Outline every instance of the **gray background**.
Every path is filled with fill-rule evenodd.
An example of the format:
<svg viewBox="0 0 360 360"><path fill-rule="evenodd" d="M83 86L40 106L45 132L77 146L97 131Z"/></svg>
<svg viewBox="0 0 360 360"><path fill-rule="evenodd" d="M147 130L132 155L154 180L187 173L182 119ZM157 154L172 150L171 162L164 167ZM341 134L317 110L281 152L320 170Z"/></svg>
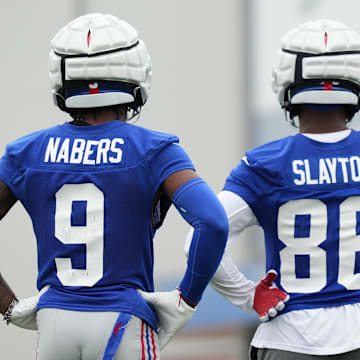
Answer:
<svg viewBox="0 0 360 360"><path fill-rule="evenodd" d="M50 40L63 25L76 16L92 12L111 13L127 21L137 28L149 51L153 62L153 83L149 99L137 124L153 129L177 134L192 159L200 175L205 178L216 192L220 191L226 176L239 161L246 149L275 138L295 132L284 120L269 84L271 70L282 35L293 27L313 18L330 18L341 21L360 31L358 16L360 5L357 0L275 0L271 1L261 0L102 0L73 0L28 2L15 0L3 2L0 28L2 47L0 62L1 85L0 89L2 130L0 134L0 147L3 151L7 143L27 133L68 121L67 115L56 109L51 100L47 70L47 57L50 50ZM162 359L246 359L246 348L256 322L255 316L245 315L209 290L191 323L164 352ZM2 243L0 255L0 271L20 297L36 293L36 260L35 241L30 220L21 205L17 204L0 224ZM183 252L184 239L189 227L172 208L163 228L157 234L155 244L155 276L157 289L169 289L178 284L185 268ZM0 359L35 359L36 333L0 324ZM246 274L255 279L262 274L263 256L261 231L247 231L233 247L234 257Z"/></svg>

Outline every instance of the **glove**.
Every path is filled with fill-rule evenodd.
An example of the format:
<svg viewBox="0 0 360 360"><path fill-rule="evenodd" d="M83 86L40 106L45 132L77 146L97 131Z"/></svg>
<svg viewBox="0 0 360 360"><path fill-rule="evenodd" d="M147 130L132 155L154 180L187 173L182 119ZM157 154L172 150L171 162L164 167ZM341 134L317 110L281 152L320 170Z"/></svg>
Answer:
<svg viewBox="0 0 360 360"><path fill-rule="evenodd" d="M261 280L257 285L255 289L254 300L253 308L258 314L261 321L265 321L269 320L269 317L273 318L277 315L278 311L283 310L285 306L285 302L289 300L290 296L285 292L272 286L277 276L277 272L274 270L269 270L264 279Z"/></svg>
<svg viewBox="0 0 360 360"><path fill-rule="evenodd" d="M158 321L158 329L160 349L161 350L165 347L175 334L185 326L195 312L195 308L187 304L182 297L179 290L174 290L170 292L145 292L138 290L142 297L148 302L153 305Z"/></svg>
<svg viewBox="0 0 360 360"><path fill-rule="evenodd" d="M27 329L32 330L37 330L36 313L36 308L39 300L41 296L48 290L49 286L46 286L40 291L38 295L27 298L20 299L13 309L11 314L10 323L16 326Z"/></svg>

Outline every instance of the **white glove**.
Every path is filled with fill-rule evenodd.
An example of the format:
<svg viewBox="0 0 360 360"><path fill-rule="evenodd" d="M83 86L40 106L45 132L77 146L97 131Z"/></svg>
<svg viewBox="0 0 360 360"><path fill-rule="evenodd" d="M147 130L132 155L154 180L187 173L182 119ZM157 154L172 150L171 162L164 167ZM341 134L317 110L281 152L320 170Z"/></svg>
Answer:
<svg viewBox="0 0 360 360"><path fill-rule="evenodd" d="M37 330L36 313L36 308L39 300L41 296L48 290L49 286L46 286L40 291L38 295L27 298L20 299L13 309L11 314L10 323L16 326L27 329L32 330Z"/></svg>
<svg viewBox="0 0 360 360"><path fill-rule="evenodd" d="M181 296L181 294L177 289L170 292L145 292L138 290L144 299L154 306L158 321L158 328L160 351L164 348L176 333L183 328L190 319L196 310L186 303Z"/></svg>

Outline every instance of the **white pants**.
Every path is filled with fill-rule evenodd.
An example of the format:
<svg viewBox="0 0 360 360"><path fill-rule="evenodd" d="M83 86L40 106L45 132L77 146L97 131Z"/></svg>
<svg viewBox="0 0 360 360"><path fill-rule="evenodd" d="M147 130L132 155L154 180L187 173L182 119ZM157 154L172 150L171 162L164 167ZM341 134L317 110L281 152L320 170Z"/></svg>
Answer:
<svg viewBox="0 0 360 360"><path fill-rule="evenodd" d="M39 333L38 360L102 360L108 342L114 331L114 327L119 314L116 312L94 312L72 311L58 309L46 308L38 311L37 318ZM146 323L136 316L132 316L126 328L120 345L114 357L114 360L160 360L160 352L157 333L149 327Z"/></svg>

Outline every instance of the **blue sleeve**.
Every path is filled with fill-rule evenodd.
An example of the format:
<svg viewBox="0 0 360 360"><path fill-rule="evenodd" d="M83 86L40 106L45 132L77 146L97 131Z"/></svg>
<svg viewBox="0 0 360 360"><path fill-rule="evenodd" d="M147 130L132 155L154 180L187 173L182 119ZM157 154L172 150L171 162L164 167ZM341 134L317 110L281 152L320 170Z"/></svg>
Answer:
<svg viewBox="0 0 360 360"><path fill-rule="evenodd" d="M156 188L158 188L163 181L169 176L174 173L178 171L186 169L190 169L195 170L194 165L185 151L179 144L175 143L170 143L155 154L151 160L151 164L152 172L155 178L156 184L157 184Z"/></svg>
<svg viewBox="0 0 360 360"><path fill-rule="evenodd" d="M227 238L228 230L228 221L225 211L216 196L207 184L201 179L197 178L189 181L178 188L172 199L175 206L186 221L193 226L194 232L190 248L187 269L179 287L182 295L188 302L196 304L200 301L202 294L217 268L222 258Z"/></svg>
<svg viewBox="0 0 360 360"><path fill-rule="evenodd" d="M253 166L247 162L245 157L236 168L232 170L231 174L227 178L223 190L230 191L238 195L242 198L252 207L258 199L262 197L266 191L267 187L266 182L258 172L255 166Z"/></svg>
<svg viewBox="0 0 360 360"><path fill-rule="evenodd" d="M280 188L287 183L285 169L287 165L288 154L293 151L294 136L289 137L271 142L246 152L246 155L235 169L233 169L230 175L226 180L223 190L231 191L241 197L254 209L255 203L257 203L258 207L263 208L262 199L276 189Z"/></svg>
<svg viewBox="0 0 360 360"><path fill-rule="evenodd" d="M0 178L11 190L18 198L17 191L17 190L15 182L16 178L20 175L21 172L20 167L16 160L16 158L10 153L9 148L8 146L5 154L1 157L0 162Z"/></svg>

